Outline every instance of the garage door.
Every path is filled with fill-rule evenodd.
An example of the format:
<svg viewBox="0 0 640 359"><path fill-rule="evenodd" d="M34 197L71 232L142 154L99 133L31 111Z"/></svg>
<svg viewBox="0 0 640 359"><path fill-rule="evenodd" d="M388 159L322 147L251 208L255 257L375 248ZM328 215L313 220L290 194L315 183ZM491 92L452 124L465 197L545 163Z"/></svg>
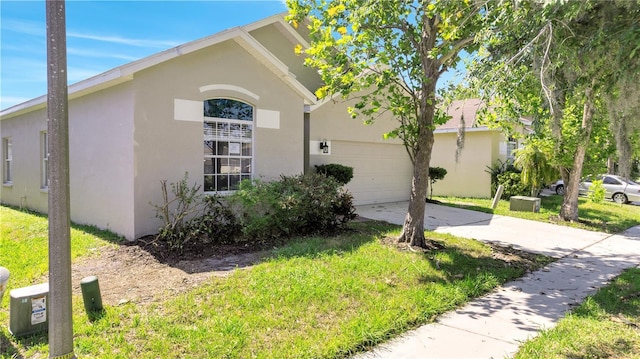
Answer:
<svg viewBox="0 0 640 359"><path fill-rule="evenodd" d="M353 167L354 171L354 177L346 187L353 195L355 204L367 204L409 200L412 172L412 166L404 146L396 144L390 144L359 142L341 141L333 140L331 150L331 155L311 155L311 164L332 163L337 163Z"/></svg>

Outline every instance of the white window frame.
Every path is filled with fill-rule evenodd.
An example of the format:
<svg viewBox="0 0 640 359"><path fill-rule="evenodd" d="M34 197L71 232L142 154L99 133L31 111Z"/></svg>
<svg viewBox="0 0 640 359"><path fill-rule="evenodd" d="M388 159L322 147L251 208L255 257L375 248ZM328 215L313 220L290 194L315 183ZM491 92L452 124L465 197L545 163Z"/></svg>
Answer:
<svg viewBox="0 0 640 359"><path fill-rule="evenodd" d="M253 116L252 120L242 120L204 116L203 133L204 135L203 146L206 146L206 141L223 142L229 142L228 154L204 154L205 167L204 176L204 193L224 195L233 193L237 189L218 190L217 179L224 175L231 176L239 176L239 182L245 179L253 179L254 157L255 152L254 150L255 122L256 111L254 106L243 101L238 101L253 107ZM240 164L237 170L229 168L227 172L215 173L206 173L206 162L213 159L218 160L238 160ZM246 137L246 131L231 131L232 125L246 126L250 127L250 137ZM213 191L207 190L207 177L212 177L215 179L214 186L217 190ZM250 155L243 155L243 148L246 143L249 147ZM231 143L235 146L239 146L239 153L231 153ZM225 127L229 130L218 130L219 127ZM212 129L210 124L216 124ZM250 164L246 165L247 161Z"/></svg>
<svg viewBox="0 0 640 359"><path fill-rule="evenodd" d="M49 140L47 131L42 131L40 136L41 140L41 149L40 153L41 163L41 189L46 190L49 186Z"/></svg>
<svg viewBox="0 0 640 359"><path fill-rule="evenodd" d="M4 167L3 172L3 184L11 185L13 181L13 173L12 168L13 156L12 141L11 137L2 138L3 160Z"/></svg>
<svg viewBox="0 0 640 359"><path fill-rule="evenodd" d="M512 137L508 137L506 145L507 149L507 155L506 153L507 160L512 162L515 160L515 156L514 152L518 149L518 144L516 139Z"/></svg>

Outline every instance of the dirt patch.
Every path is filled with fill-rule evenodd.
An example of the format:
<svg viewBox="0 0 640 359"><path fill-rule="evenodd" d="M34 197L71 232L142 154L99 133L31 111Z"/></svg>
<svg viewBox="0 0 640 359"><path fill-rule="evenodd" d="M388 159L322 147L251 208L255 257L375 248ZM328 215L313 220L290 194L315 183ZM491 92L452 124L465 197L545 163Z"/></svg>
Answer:
<svg viewBox="0 0 640 359"><path fill-rule="evenodd" d="M83 277L94 275L98 277L103 304L112 306L128 302L145 303L163 300L194 288L213 276L226 276L235 270L248 267L258 262L266 255L265 251L243 250L237 246L210 246L197 254L189 253L182 256L169 255L143 241L133 243L123 244L116 247L107 247L99 249L99 253L72 266L73 293L81 293L80 282Z"/></svg>
<svg viewBox="0 0 640 359"><path fill-rule="evenodd" d="M128 302L145 303L164 300L197 287L210 278L215 276L222 277L227 276L235 270L249 267L259 262L267 256L267 249L273 246L246 245L242 244L209 245L186 248L178 255L150 237L146 237L133 242L99 249L96 254L77 263L72 266L73 293L81 293L80 282L82 278L94 275L98 277L103 303L112 306ZM541 266L537 261L537 255L507 247L503 247L490 244L492 248L492 257L503 261L508 265L521 266L533 271ZM396 243L396 238L383 238L382 242L396 247L401 250L424 251L439 250L444 247L440 242L428 240L429 250ZM355 221L367 221L367 218L359 218Z"/></svg>

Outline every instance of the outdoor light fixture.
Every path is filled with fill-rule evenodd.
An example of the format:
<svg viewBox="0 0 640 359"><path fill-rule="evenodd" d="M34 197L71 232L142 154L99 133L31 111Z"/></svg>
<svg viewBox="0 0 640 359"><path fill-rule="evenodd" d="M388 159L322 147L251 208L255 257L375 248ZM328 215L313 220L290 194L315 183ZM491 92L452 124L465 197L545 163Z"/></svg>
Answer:
<svg viewBox="0 0 640 359"><path fill-rule="evenodd" d="M320 141L319 147L323 154L324 153L329 153L329 146L326 139L324 139Z"/></svg>

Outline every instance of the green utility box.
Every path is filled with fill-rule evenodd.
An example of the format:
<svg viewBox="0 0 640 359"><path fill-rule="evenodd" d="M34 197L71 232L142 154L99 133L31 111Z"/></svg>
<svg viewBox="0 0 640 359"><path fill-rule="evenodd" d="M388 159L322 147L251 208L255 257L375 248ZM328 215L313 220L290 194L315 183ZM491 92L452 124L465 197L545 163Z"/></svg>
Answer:
<svg viewBox="0 0 640 359"><path fill-rule="evenodd" d="M37 285L10 290L10 321L9 330L14 336L18 337L48 330L48 306L49 286L47 283Z"/></svg>
<svg viewBox="0 0 640 359"><path fill-rule="evenodd" d="M98 279L96 276L89 276L82 279L80 283L84 304L85 309L87 313L103 310L102 302Z"/></svg>
<svg viewBox="0 0 640 359"><path fill-rule="evenodd" d="M511 196L510 199L510 211L516 211L539 212L540 208L540 198L535 197L517 196Z"/></svg>

